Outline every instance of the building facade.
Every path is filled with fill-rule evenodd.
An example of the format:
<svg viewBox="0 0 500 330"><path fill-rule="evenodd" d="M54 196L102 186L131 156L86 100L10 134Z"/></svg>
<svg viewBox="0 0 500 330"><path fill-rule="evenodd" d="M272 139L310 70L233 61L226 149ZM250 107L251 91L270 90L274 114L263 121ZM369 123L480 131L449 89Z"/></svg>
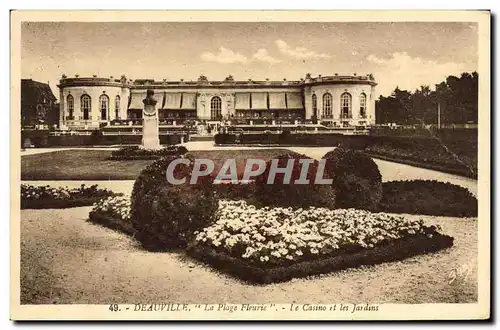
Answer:
<svg viewBox="0 0 500 330"><path fill-rule="evenodd" d="M36 81L29 79L21 79L21 123L22 127L32 127L42 125L55 125L60 124L60 120L58 117L58 112L56 106L56 102L57 100L52 91L49 84Z"/></svg>
<svg viewBox="0 0 500 330"><path fill-rule="evenodd" d="M267 79L263 81L236 81L231 75L222 81L210 81L203 75L196 81L157 81L146 79L128 80L124 75L120 79L95 77L89 78L74 77L69 79L64 74L58 86L60 91L60 127L72 129L85 128L96 128L121 122L141 120L143 104L148 89L154 90L160 124L168 122L181 123L186 120L209 122L229 121L250 123L259 119L267 119L275 121L318 121L341 127L375 125L375 79L371 74L363 76L323 76L313 77L309 75L299 81L271 81Z"/></svg>

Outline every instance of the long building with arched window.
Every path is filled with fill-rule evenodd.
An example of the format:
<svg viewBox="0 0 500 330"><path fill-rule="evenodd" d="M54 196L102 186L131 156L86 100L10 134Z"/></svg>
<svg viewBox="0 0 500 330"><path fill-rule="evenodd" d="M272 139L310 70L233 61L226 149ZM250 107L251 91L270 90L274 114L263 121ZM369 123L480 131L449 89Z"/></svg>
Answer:
<svg viewBox="0 0 500 330"><path fill-rule="evenodd" d="M144 99L148 89L154 90L160 123L181 123L186 120L209 122L227 121L252 123L260 120L285 121L317 121L340 127L375 125L375 79L371 74L346 76L337 75L312 77L308 73L305 78L298 81L271 81L267 79L263 81L236 81L231 75L222 81L210 81L203 75L196 81L157 81L149 79L128 80L124 75L120 79L95 77L89 78L76 77L68 78L64 74L58 86L60 90L60 127L74 129L83 128L87 129L96 128L112 123L141 120Z"/></svg>

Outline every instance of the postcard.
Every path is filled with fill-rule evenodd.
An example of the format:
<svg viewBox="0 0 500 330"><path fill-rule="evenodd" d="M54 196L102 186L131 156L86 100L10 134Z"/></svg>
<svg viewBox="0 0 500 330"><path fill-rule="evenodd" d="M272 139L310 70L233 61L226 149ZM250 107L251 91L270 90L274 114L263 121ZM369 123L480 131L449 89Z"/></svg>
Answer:
<svg viewBox="0 0 500 330"><path fill-rule="evenodd" d="M22 11L11 11L11 293L10 320L484 320L490 318L490 119L490 11Z"/></svg>

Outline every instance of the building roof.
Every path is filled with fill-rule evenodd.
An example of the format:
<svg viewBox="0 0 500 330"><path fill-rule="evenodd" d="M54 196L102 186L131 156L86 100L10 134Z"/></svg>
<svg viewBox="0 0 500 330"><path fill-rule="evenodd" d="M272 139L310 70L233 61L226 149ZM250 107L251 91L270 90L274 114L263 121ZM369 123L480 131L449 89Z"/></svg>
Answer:
<svg viewBox="0 0 500 330"><path fill-rule="evenodd" d="M125 86L133 88L154 88L177 87L181 88L190 87L214 88L257 87L299 87L309 85L334 84L365 84L374 86L377 85L372 74L362 75L345 75L321 76L313 77L308 73L304 79L289 81L286 78L281 81L273 81L268 79L256 81L251 79L245 80L236 80L230 75L223 80L219 81L209 80L205 75L201 75L196 81L186 81L182 79L177 81L170 81L166 79L159 81L152 79L138 79L132 80L128 79L124 76L120 79L96 77L80 77L77 75L73 78L69 78L63 74L58 87L81 86Z"/></svg>
<svg viewBox="0 0 500 330"><path fill-rule="evenodd" d="M49 102L55 102L57 99L53 93L51 88L50 88L49 84L36 81L29 79L21 79L21 98L22 102L27 102L40 103L41 98L45 98Z"/></svg>

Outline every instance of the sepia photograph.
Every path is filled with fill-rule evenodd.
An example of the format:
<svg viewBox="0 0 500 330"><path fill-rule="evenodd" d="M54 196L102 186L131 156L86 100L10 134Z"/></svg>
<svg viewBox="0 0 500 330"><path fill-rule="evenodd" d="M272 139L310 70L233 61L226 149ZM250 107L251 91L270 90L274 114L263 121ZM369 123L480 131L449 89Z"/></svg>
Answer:
<svg viewBox="0 0 500 330"><path fill-rule="evenodd" d="M20 11L11 11L11 320L22 320L390 320L489 319L490 308L490 11L227 11L223 12L183 11Z"/></svg>

